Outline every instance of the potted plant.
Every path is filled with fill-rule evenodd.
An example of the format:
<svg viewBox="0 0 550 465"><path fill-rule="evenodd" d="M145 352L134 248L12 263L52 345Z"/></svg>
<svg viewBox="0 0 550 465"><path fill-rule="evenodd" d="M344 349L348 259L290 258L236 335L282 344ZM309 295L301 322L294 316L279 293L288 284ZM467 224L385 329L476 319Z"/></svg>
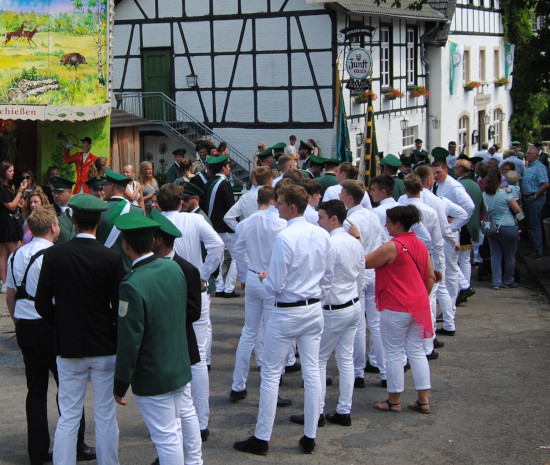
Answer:
<svg viewBox="0 0 550 465"><path fill-rule="evenodd" d="M392 87L390 87L390 91L385 94L385 99L388 100L394 100L398 98L401 98L405 95L398 89L396 89Z"/></svg>
<svg viewBox="0 0 550 465"><path fill-rule="evenodd" d="M417 98L424 96L424 97L428 98L430 97L430 93L428 89L424 86L417 86L413 88L411 92L414 97Z"/></svg>
<svg viewBox="0 0 550 465"><path fill-rule="evenodd" d="M503 77L494 81L496 87L506 86L509 85L509 80L507 77Z"/></svg>
<svg viewBox="0 0 550 465"><path fill-rule="evenodd" d="M469 81L464 85L464 89L467 91L470 91L481 86L482 84L481 82L477 81Z"/></svg>
<svg viewBox="0 0 550 465"><path fill-rule="evenodd" d="M371 90L367 90L369 91L363 91L358 94L355 98L355 102L358 103L367 103L369 95L371 96L371 100L373 101L377 99L379 97Z"/></svg>

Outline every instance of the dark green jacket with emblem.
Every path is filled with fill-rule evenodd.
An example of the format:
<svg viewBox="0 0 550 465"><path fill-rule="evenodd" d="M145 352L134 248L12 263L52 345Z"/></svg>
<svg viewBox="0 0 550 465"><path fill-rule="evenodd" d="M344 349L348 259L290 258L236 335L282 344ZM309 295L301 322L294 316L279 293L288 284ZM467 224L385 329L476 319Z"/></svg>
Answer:
<svg viewBox="0 0 550 465"><path fill-rule="evenodd" d="M468 194L471 198L475 207L472 215L466 225L473 242L477 242L479 240L480 224L480 214L483 203L482 193L478 184L472 179L467 177L459 178L459 181L465 188Z"/></svg>
<svg viewBox="0 0 550 465"><path fill-rule="evenodd" d="M338 184L338 182L335 174L331 172L327 172L322 176L317 178L322 187L321 194L323 197L327 188L334 185Z"/></svg>
<svg viewBox="0 0 550 465"><path fill-rule="evenodd" d="M401 179L397 176L392 176L392 179L393 177L395 183L393 192L392 196L397 202L401 196L405 194L404 189L404 183L402 179Z"/></svg>
<svg viewBox="0 0 550 465"><path fill-rule="evenodd" d="M73 238L76 234L75 228L70 218L66 214L62 212L61 208L57 204L53 204L60 224L60 233L58 238L56 242L58 244L62 243L67 242Z"/></svg>
<svg viewBox="0 0 550 465"><path fill-rule="evenodd" d="M153 396L170 392L182 387L191 381L191 372L186 333L186 320L187 286L183 272L176 262L150 256L136 264L120 284L118 316L118 338L117 355L114 382L114 393L123 397L130 385L134 394L141 396Z"/></svg>
<svg viewBox="0 0 550 465"><path fill-rule="evenodd" d="M174 183L175 181L179 176L179 166L178 166L175 161L168 169L166 173L166 183Z"/></svg>

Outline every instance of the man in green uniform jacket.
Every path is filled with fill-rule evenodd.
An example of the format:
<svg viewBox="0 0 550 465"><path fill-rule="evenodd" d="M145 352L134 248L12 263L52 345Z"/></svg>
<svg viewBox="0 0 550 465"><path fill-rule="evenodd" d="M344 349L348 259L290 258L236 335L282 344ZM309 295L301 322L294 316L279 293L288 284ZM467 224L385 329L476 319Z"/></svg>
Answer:
<svg viewBox="0 0 550 465"><path fill-rule="evenodd" d="M327 188L334 185L339 184L336 178L336 174L338 170L338 165L340 164L340 160L335 159L331 158L332 159L325 158L325 174L317 178L322 187L321 194L323 196Z"/></svg>
<svg viewBox="0 0 550 465"><path fill-rule="evenodd" d="M53 176L49 179L52 186L52 194L54 201L54 207L59 221L60 229L60 233L56 242L59 244L71 240L76 234L74 226L71 219L72 214L68 203L72 195L72 188L75 183L72 181L60 176Z"/></svg>
<svg viewBox="0 0 550 465"><path fill-rule="evenodd" d="M121 283L119 292L117 360L115 370L113 391L117 404L128 405L123 398L131 384L135 401L146 424L156 448L161 463L183 463L183 444L179 421L179 414L184 400L183 391L191 379L191 372L186 334L186 319L187 287L183 272L175 262L156 258L152 252L152 242L154 231L161 225L152 219L136 214L121 215L115 222L116 227L122 231L124 251L132 261L132 269Z"/></svg>
<svg viewBox="0 0 550 465"><path fill-rule="evenodd" d="M381 161L380 163L383 167L383 174L391 176L394 180L395 184L392 196L396 202L401 196L404 195L404 185L403 180L398 177L398 171L402 164L401 160L393 154L387 154Z"/></svg>

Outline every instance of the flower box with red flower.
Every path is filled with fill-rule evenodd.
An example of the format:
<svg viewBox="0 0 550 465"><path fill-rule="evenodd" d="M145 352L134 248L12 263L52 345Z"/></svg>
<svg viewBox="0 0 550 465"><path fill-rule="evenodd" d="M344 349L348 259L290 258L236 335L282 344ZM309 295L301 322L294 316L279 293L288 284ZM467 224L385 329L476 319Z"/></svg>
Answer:
<svg viewBox="0 0 550 465"><path fill-rule="evenodd" d="M391 86L389 91L385 93L385 100L394 100L398 98L401 98L405 95L398 89L396 89L392 87Z"/></svg>
<svg viewBox="0 0 550 465"><path fill-rule="evenodd" d="M424 86L417 86L412 89L411 94L416 98L422 97L423 96L427 98L431 97L430 96L430 91Z"/></svg>
<svg viewBox="0 0 550 465"><path fill-rule="evenodd" d="M367 103L369 95L371 96L371 100L373 101L377 99L379 97L371 90L367 91L363 91L356 96L355 98L355 102L360 104L363 103Z"/></svg>
<svg viewBox="0 0 550 465"><path fill-rule="evenodd" d="M503 77L494 81L495 86L498 87L505 86L509 85L509 80L507 77Z"/></svg>
<svg viewBox="0 0 550 465"><path fill-rule="evenodd" d="M470 91L483 85L482 84L482 83L478 81L469 81L464 85L464 89L467 91Z"/></svg>

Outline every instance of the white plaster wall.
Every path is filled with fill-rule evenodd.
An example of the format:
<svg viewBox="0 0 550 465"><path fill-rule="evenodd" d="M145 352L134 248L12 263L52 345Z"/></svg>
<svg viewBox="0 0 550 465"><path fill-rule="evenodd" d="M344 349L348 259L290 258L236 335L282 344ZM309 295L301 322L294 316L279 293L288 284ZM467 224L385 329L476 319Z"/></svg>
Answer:
<svg viewBox="0 0 550 465"><path fill-rule="evenodd" d="M147 47L171 47L170 28L170 23L151 23L149 24L144 24L142 27L142 33L144 38L144 42Z"/></svg>

